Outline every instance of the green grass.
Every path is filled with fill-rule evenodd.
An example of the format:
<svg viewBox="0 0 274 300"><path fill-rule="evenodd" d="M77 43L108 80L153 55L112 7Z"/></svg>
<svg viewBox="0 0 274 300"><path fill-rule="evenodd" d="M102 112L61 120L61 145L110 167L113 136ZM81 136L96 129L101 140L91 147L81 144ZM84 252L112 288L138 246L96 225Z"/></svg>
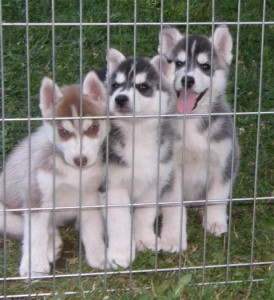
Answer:
<svg viewBox="0 0 274 300"><path fill-rule="evenodd" d="M66 279L44 280L31 286L24 281L14 280L3 282L3 291L9 295L59 292L57 299L261 299L274 299L274 278L273 269L269 265L253 267L250 273L250 267L218 268L183 271L179 274L172 271L167 272L98 276L87 276ZM29 66L27 62L27 35L25 26L3 26L3 65L4 117L9 118L26 117L29 110L32 117L39 116L38 103L39 86L43 76L54 76L59 85L78 82L80 77L91 69L104 66L107 46L107 26L82 26L82 46L79 41L80 27L71 25L55 27L54 36L51 26L28 26L29 54ZM196 267L201 266L249 263L251 259L252 227L255 221L255 227L253 262L273 261L274 235L274 208L273 201L256 201L250 201L246 203L232 203L231 234L216 238L208 235L204 246L204 235L199 216L194 212L190 213L188 225L188 249L181 258L176 255L148 252L144 254L138 254L131 270L155 269L155 262L158 268ZM261 112L273 111L274 103L273 67L274 63L274 25L265 25L265 34L263 58L263 79L261 92L259 88L261 44L261 25L240 25L237 89L235 93L235 62L237 25L231 25L230 29L234 39L234 58L229 79L228 97L231 104L239 112L257 112L259 105L259 96L261 93ZM273 115L261 115L259 124L257 115L242 115L236 117L242 154L241 165L233 193L233 198L274 197L274 124ZM137 47L137 56L154 56L157 50L159 26L151 25L136 26L136 42L133 38L134 29L131 25L110 26L110 46L118 49L128 55L132 55L135 42ZM87 266L83 253L78 250L79 238L77 232L71 227L66 227L61 230L65 245L61 258L56 265L56 275L78 273L80 266L83 273L95 272ZM1 123L1 140L5 138L5 149L0 150L7 155L17 142L28 133L26 121L6 122L4 130ZM6 267L2 264L2 277L6 271L7 278L18 276L18 268L20 261L20 242L10 240L1 240L1 249L6 248ZM79 0L65 1L55 0L55 22L80 22ZM160 1L152 0L138 0L137 5L136 22L161 22L161 8ZM25 0L2 0L2 21L7 22L25 22L26 18ZM83 3L82 22L107 22L107 1L85 1ZM110 2L110 22L134 22L134 1L119 0ZM189 22L212 22L212 1L190 0L189 15ZM164 1L163 14L163 22L183 22L187 21L186 8L186 1ZM29 0L29 22L51 22L51 1L41 1ZM237 21L237 1L223 0L215 0L215 21L232 22ZM241 1L241 21L262 21L262 0L257 0ZM189 25L189 32L210 35L211 25ZM267 0L266 21L274 21L274 10L272 1ZM256 137L260 128L258 170L256 179ZM28 107L27 69L29 71L30 87L30 107ZM264 279L264 283L249 283L250 275L255 279ZM227 280L244 282L235 284L214 284ZM203 280L203 276L206 282L213 282L208 286L198 286ZM66 291L76 292L74 296L61 295ZM186 26L179 26L182 32L186 31ZM79 61L82 57L83 67L81 71ZM4 262L3 251L1 251L0 260ZM32 127L38 126L38 122L33 122ZM54 50L55 61L51 58ZM80 45L83 51L80 58ZM88 295L83 291L91 291ZM255 193L255 179L257 184Z"/></svg>

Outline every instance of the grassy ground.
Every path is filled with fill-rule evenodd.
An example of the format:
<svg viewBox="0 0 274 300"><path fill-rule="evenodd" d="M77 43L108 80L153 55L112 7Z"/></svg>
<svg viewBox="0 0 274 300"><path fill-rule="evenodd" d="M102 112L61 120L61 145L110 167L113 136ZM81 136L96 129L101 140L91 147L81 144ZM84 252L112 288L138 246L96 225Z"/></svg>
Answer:
<svg viewBox="0 0 274 300"><path fill-rule="evenodd" d="M273 200L256 202L252 200L247 202L234 202L231 206L231 229L229 234L219 238L208 236L204 245L204 233L200 225L200 219L194 212L190 212L188 228L188 249L182 257L160 253L156 255L151 252L138 256L132 267L132 273L107 275L49 279L31 286L25 282L18 280L2 281L3 295L59 292L57 299L239 299L274 299L274 271L269 265L228 267L203 268L178 272L172 271L172 268L183 267L193 268L213 265L240 264L273 261L274 237ZM39 116L38 105L38 92L42 76L55 76L57 83L64 84L79 81L80 76L93 68L99 68L105 65L105 51L107 47L107 27L90 25L82 27L82 45L79 40L80 32L79 26L56 26L53 35L52 26L29 26L27 35L25 26L3 26L3 99L5 108L1 115L7 118L25 118L29 110L32 117ZM262 83L260 91L260 79L262 26L257 24L242 24L240 27L238 57L236 57L236 48L237 26L231 24L230 29L234 39L234 61L231 69L228 96L230 102L237 112L268 112L274 109L273 67L274 63L274 25L265 24ZM273 115L267 114L260 115L240 115L236 117L242 153L241 166L233 194L233 198L274 197L274 122ZM159 26L151 25L142 25L135 28L131 25L110 26L110 46L118 49L131 56L136 43L138 56L153 56L157 50ZM237 1L223 0L215 0L215 13L212 17L212 1L189 0L189 22L236 22L238 17ZM78 236L72 227L62 228L65 245L62 257L57 263L55 273L57 275L95 272L86 265L84 255L78 251ZM20 260L20 242L12 240L1 240L1 248L6 250L6 260L4 265L4 251L0 252L0 259L3 263L2 274L8 279L18 276L18 268ZM1 149L1 154L7 155L20 138L27 134L27 123L22 121L5 122L5 128L1 127L1 137L5 142L5 149ZM1 0L2 22L26 22L26 5L24 0ZM64 1L56 0L54 12L56 22L79 22L80 18L79 0ZM139 0L137 3L136 22L159 22L161 18L161 8L160 1L150 0ZM83 1L82 22L107 22L107 1ZM110 22L134 22L134 1L110 1ZM164 0L163 22L183 22L187 20L186 1ZM28 17L29 22L51 22L52 10L50 1L41 1L29 0ZM262 0L241 1L240 20L246 22L262 21ZM211 34L211 25L196 25L189 25L189 33ZM267 0L265 21L274 21L274 8L272 2ZM167 272L133 273L137 270L154 270L155 266L159 269L171 269ZM214 283L228 281L243 281L245 282L223 285ZM28 73L30 82L30 107L28 107ZM253 279L264 279L264 282L250 283L246 280ZM69 296L61 295L67 290L77 294ZM213 283L209 286L198 286L203 281ZM39 122L34 122L30 125L35 128ZM237 70L238 76L235 87L235 75ZM180 30L185 31L185 26L179 26ZM258 146L259 152L256 161L256 150ZM55 62L52 57L53 50L55 54ZM79 61L83 62L82 71ZM259 130L260 139L256 139ZM134 31L137 38L134 42ZM83 291L93 291L87 294Z"/></svg>

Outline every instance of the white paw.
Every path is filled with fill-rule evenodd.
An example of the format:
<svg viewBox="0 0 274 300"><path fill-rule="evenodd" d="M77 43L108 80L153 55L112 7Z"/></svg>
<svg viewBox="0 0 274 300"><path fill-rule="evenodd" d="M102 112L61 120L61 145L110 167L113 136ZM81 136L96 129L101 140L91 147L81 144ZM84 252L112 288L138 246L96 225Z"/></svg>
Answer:
<svg viewBox="0 0 274 300"><path fill-rule="evenodd" d="M105 262L105 251L104 247L95 247L97 248L90 249L87 251L86 252L86 258L89 265L89 266L93 268L102 270L110 267L108 263L109 262Z"/></svg>
<svg viewBox="0 0 274 300"><path fill-rule="evenodd" d="M60 258L62 250L63 245L61 237L60 237L59 233L55 235L55 240L53 244L53 241L51 237L48 242L47 253L47 257L49 262L52 263L58 259ZM52 245L54 244L54 246Z"/></svg>
<svg viewBox="0 0 274 300"><path fill-rule="evenodd" d="M145 250L159 251L161 247L160 244L160 240L155 234L151 229L151 231L145 230L147 231L136 230L135 233L135 240L138 251L147 251ZM156 240L157 238L157 242L156 244Z"/></svg>
<svg viewBox="0 0 274 300"><path fill-rule="evenodd" d="M24 254L21 260L19 272L21 277L34 277L48 275L50 271L50 265L48 260L46 256L44 257L40 255L41 256L32 257L31 262L31 267L29 264L29 256Z"/></svg>
<svg viewBox="0 0 274 300"><path fill-rule="evenodd" d="M109 248L107 256L108 256L108 262L110 267L114 269L118 269L119 267L126 268L134 261L135 257L135 245L133 245L132 248L132 253L130 256L130 247L124 247L124 249L123 249L120 247L113 247Z"/></svg>
<svg viewBox="0 0 274 300"><path fill-rule="evenodd" d="M185 235L180 244L180 239L179 241L178 237L163 237L160 239L161 249L162 251L172 253L178 253L187 249L187 240Z"/></svg>
<svg viewBox="0 0 274 300"><path fill-rule="evenodd" d="M227 232L228 228L227 227L227 221L222 219L223 220L219 219L221 220L208 220L206 226L206 230L210 233L218 237L222 235L222 234Z"/></svg>
<svg viewBox="0 0 274 300"><path fill-rule="evenodd" d="M157 244L156 241L156 237L154 234L153 236L149 238L149 237L144 238L140 239L139 237L138 241L136 238L136 242L137 250L143 252L149 250L155 251L159 251L161 248L161 243L160 238L157 237Z"/></svg>
<svg viewBox="0 0 274 300"><path fill-rule="evenodd" d="M206 210L206 211L203 212L203 227L210 233L218 237L222 234L227 232L228 228L227 224L227 220L226 205L209 205Z"/></svg>

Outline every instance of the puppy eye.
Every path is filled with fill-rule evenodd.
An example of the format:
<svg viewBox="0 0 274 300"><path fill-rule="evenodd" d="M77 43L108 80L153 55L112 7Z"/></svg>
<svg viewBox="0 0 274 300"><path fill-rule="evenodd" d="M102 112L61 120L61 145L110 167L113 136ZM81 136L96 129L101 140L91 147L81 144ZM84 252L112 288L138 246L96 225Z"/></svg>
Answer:
<svg viewBox="0 0 274 300"><path fill-rule="evenodd" d="M120 87L120 86L121 85L116 82L115 82L111 84L112 89L116 89Z"/></svg>
<svg viewBox="0 0 274 300"><path fill-rule="evenodd" d="M90 137L91 137L95 136L98 132L100 127L98 122L93 122L91 126L87 129L85 133Z"/></svg>
<svg viewBox="0 0 274 300"><path fill-rule="evenodd" d="M185 63L181 61L179 61L179 60L175 62L176 67L178 67L178 68L183 66Z"/></svg>
<svg viewBox="0 0 274 300"><path fill-rule="evenodd" d="M211 67L209 64L205 63L206 64L201 64L201 66L202 70L207 71L209 71Z"/></svg>
<svg viewBox="0 0 274 300"><path fill-rule="evenodd" d="M150 88L148 84L144 83L143 83L136 85L137 89L141 91L146 91Z"/></svg>
<svg viewBox="0 0 274 300"><path fill-rule="evenodd" d="M70 139L68 138L72 137L73 133L70 132L64 128L59 128L58 131L59 136L63 139Z"/></svg>

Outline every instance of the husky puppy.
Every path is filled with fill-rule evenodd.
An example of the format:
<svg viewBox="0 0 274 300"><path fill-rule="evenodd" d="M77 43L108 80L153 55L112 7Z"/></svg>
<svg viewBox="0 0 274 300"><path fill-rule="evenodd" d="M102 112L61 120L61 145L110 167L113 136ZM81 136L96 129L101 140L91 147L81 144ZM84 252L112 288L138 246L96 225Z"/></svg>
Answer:
<svg viewBox="0 0 274 300"><path fill-rule="evenodd" d="M140 251L147 249L156 250L156 237L154 231L154 223L156 215L156 208L157 196L162 194L173 185L173 148L175 127L173 118L163 117L159 121L159 116L176 112L175 104L176 96L173 87L174 64L169 64L165 58L161 60L160 56L156 56L150 60L142 58L132 58L126 59L122 53L115 49L111 49L108 56L109 92L109 110L111 115L117 117L112 119L108 146L106 143L106 149L108 156L108 180L106 184L105 199L109 206L107 212L108 248L108 262L114 269L118 266L126 267L135 259L135 244ZM131 207L132 203L145 204L135 208L133 230L131 228ZM149 206L145 203L155 203ZM132 236L132 231L136 240Z"/></svg>
<svg viewBox="0 0 274 300"><path fill-rule="evenodd" d="M1 175L0 206L2 210L0 214L0 231L6 230L7 234L23 236L22 257L20 267L20 275L30 277L49 274L50 268L50 263L57 259L61 252L62 242L57 226L67 221L72 220L80 216L79 223L87 260L90 266L96 268L104 268L103 216L99 209L81 209L81 215L79 209L66 209L66 207L94 205L98 204L98 188L102 183L104 175L101 153L101 146L107 134L106 120L85 118L80 121L79 116L87 117L92 116L100 117L106 115L106 91L103 85L94 72L89 72L85 78L83 85L83 94L79 85L73 85L60 88L50 79L46 77L42 81L40 91L40 108L43 117L48 118L35 132L21 142L10 155L5 165L5 169ZM21 215L6 211L5 226L3 208L12 209L24 208L24 222ZM67 117L78 117L78 119L64 119ZM53 116L60 119L54 121Z"/></svg>
<svg viewBox="0 0 274 300"><path fill-rule="evenodd" d="M227 231L227 201L237 172L240 152L237 138L234 133L231 116L224 113L231 113L225 94L227 82L227 77L232 58L232 38L227 27L223 26L215 29L212 39L198 35L183 36L178 30L172 27L165 27L160 34L158 51L163 54L176 65L174 85L177 95L177 113L182 114L182 118L177 119L177 128L179 132L176 143L177 169L177 174L183 171L183 178L176 184L177 196L182 195L184 200L193 202L195 207L195 200L209 200L203 210L203 226L211 233L218 236ZM173 218L174 211L170 211L169 220L169 225L163 229L161 244L163 250L167 251L173 247L169 234L176 225ZM211 200L219 200L219 203L210 203ZM194 114L202 114L201 116Z"/></svg>

